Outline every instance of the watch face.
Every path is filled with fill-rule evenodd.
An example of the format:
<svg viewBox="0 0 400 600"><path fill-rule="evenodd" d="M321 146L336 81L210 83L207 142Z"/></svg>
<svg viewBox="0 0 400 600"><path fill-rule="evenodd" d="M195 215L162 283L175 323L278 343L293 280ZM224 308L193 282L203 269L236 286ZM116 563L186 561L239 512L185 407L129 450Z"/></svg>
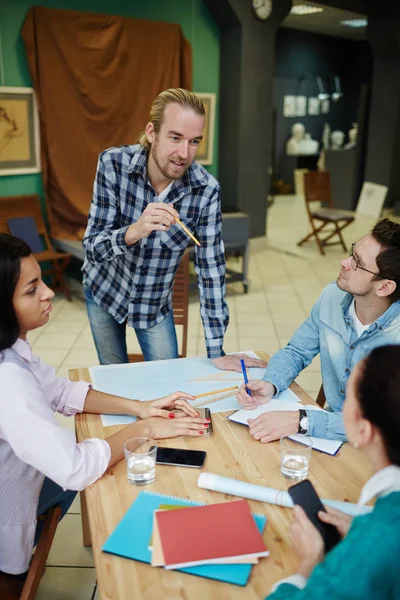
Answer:
<svg viewBox="0 0 400 600"><path fill-rule="evenodd" d="M263 21L267 19L270 15L272 11L272 0L252 0L253 11L255 15L258 19Z"/></svg>

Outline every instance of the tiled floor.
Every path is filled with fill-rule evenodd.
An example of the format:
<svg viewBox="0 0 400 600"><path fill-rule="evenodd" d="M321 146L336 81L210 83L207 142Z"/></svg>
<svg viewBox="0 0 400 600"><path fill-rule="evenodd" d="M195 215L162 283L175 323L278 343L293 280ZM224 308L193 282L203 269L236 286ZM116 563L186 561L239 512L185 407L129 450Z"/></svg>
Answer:
<svg viewBox="0 0 400 600"><path fill-rule="evenodd" d="M252 350L263 349L272 354L286 344L291 335L308 314L324 285L337 278L340 260L345 257L340 248L335 246L328 249L325 257L320 256L314 243L300 249L295 244L308 230L303 199L292 196L278 196L268 213L268 234L265 249L251 252L249 293L245 296L239 283L228 287L228 300L231 318L224 346L225 351ZM96 578L91 551L82 547L79 501L75 501L69 513L59 526L38 595L37 600L89 600L92 596ZM59 375L67 376L69 368L97 364L97 357L91 335L83 299L78 285L72 304L57 296L54 301L52 317L48 325L30 335L34 350L47 362L55 367ZM188 356L206 355L197 295L193 295L190 302ZM321 383L319 357L298 377L298 382L315 398ZM345 230L345 238L349 244L366 233L373 224L373 219L359 216L355 223ZM139 350L134 333L128 334L129 346L132 351ZM73 429L73 421L60 417L60 424Z"/></svg>

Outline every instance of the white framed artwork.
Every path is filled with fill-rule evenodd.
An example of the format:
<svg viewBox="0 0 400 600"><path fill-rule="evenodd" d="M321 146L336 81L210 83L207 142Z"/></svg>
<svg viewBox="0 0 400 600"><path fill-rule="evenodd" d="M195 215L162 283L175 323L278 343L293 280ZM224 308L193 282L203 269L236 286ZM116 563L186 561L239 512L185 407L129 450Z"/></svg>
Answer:
<svg viewBox="0 0 400 600"><path fill-rule="evenodd" d="M308 100L308 115L312 116L316 116L320 114L320 100L316 97L309 97Z"/></svg>
<svg viewBox="0 0 400 600"><path fill-rule="evenodd" d="M41 171L40 158L40 145L38 113L34 89L30 87L0 87L0 175L13 175L37 173Z"/></svg>
<svg viewBox="0 0 400 600"><path fill-rule="evenodd" d="M306 116L307 112L307 97L305 96L296 96L296 107L295 109L297 118L298 117L302 117Z"/></svg>
<svg viewBox="0 0 400 600"><path fill-rule="evenodd" d="M296 96L289 95L285 95L284 97L283 108L283 116L288 118L292 117L296 117Z"/></svg>
<svg viewBox="0 0 400 600"><path fill-rule="evenodd" d="M215 119L216 97L216 93L204 93L194 92L201 100L205 107L206 114L205 125L203 134L203 138L200 143L196 155L196 162L202 165L212 165L213 161L214 142L215 130Z"/></svg>
<svg viewBox="0 0 400 600"><path fill-rule="evenodd" d="M321 101L321 114L329 114L330 106L330 101L329 99L325 99Z"/></svg>

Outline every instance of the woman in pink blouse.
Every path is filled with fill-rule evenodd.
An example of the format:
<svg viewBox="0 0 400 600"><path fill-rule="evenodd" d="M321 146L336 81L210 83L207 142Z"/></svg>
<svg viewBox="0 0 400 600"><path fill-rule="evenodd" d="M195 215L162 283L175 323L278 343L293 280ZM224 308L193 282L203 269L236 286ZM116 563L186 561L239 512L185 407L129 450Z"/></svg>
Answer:
<svg viewBox="0 0 400 600"><path fill-rule="evenodd" d="M182 435L201 436L208 424L185 399L194 399L189 394L178 392L153 401L141 402L94 391L85 381L74 383L65 378L57 377L54 370L33 354L27 339L27 333L47 323L51 312L51 300L55 294L42 281L40 268L28 245L20 239L0 233L0 571L16 576L28 570L32 550L38 538L37 517L56 504L61 506L65 515L77 492L99 479L105 471L123 458L125 441L133 437L168 438ZM131 424L105 440L89 439L77 444L73 432L59 426L54 418L55 411L67 416L81 412L138 415L142 420ZM170 410L179 408L182 416L178 417Z"/></svg>

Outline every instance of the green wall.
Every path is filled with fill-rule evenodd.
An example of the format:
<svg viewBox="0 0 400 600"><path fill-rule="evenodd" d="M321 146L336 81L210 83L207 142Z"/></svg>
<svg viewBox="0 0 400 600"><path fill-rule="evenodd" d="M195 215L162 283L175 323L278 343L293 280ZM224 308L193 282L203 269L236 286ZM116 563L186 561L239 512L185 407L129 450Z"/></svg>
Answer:
<svg viewBox="0 0 400 600"><path fill-rule="evenodd" d="M219 86L220 42L219 29L201 0L113 0L112 4L109 0L42 0L40 5L45 7L111 14L115 15L176 23L180 24L186 37L192 45L193 59L193 90L199 92L218 92ZM0 0L0 50L4 67L3 80L0 80L0 85L11 86L32 86L20 33L28 8L39 4L30 0ZM43 198L43 187L40 173L30 175L0 176L0 196L37 193ZM215 176L218 171L218 95L217 93L216 126L214 148L214 161L208 170Z"/></svg>

